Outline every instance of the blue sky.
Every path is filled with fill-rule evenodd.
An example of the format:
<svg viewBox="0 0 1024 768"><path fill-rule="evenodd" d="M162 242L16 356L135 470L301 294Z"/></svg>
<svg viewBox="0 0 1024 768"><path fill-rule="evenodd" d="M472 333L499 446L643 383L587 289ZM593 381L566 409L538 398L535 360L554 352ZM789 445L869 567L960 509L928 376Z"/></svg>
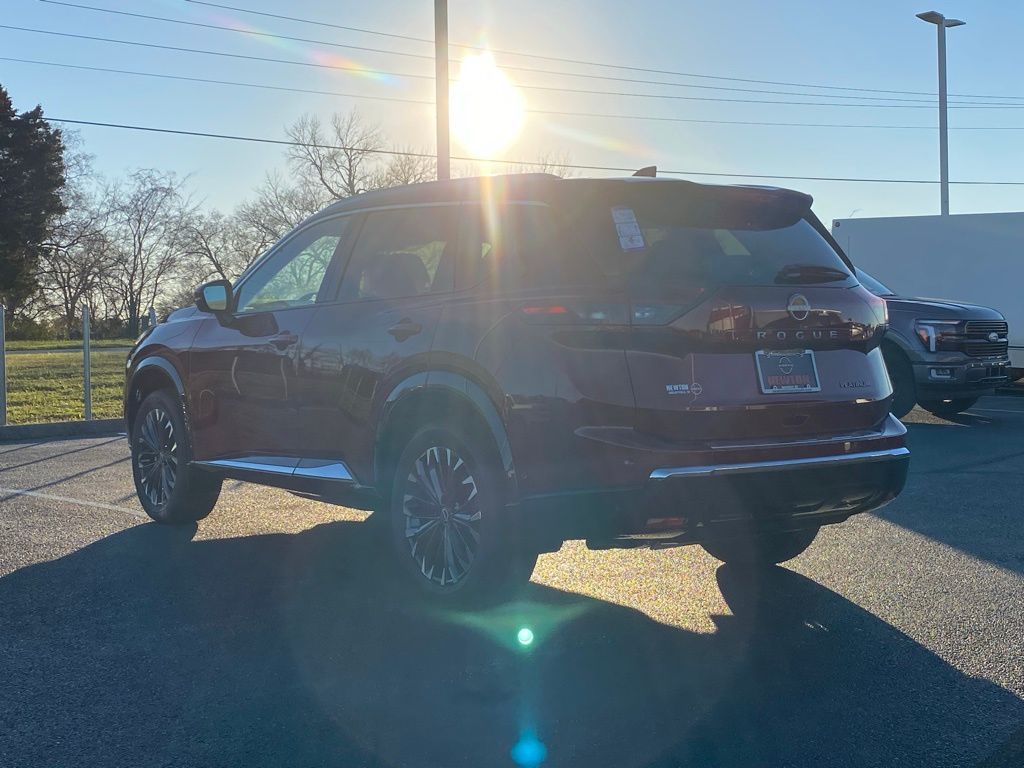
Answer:
<svg viewBox="0 0 1024 768"><path fill-rule="evenodd" d="M451 40L511 50L726 77L928 92L936 90L935 28L915 18L915 12L932 9L926 1L820 2L685 2L585 0L449 0ZM937 179L937 130L712 125L530 114L520 140L502 155L530 160L542 152L567 153L575 163L632 167L655 163L669 169L737 173ZM357 106L367 119L380 124L393 144L432 151L434 137L431 107L171 81L0 61L0 80L22 110L41 103L50 116L282 138L284 126L306 111L324 116ZM344 72L140 48L0 29L0 56L413 99L432 98L430 79L381 78ZM80 129L99 170L111 176L136 167L156 167L190 175L196 197L225 210L247 197L268 170L283 167L281 148L190 137L176 137L99 128ZM306 45L112 15L29 0L5 0L2 24L306 61L327 55L340 64L431 75L429 60ZM527 108L722 120L935 126L934 108L864 108L727 103L525 91ZM948 33L950 93L1015 96L1024 108L1023 3L991 2L945 2L933 8L969 23ZM226 4L419 37L433 36L431 0L377 0L371 3L330 0L222 0ZM217 24L244 23L263 31L430 55L430 45L259 17L172 0L69 0L82 4ZM812 192L821 218L938 213L938 186L790 181L778 183ZM1024 130L951 130L950 179L1024 181ZM792 96L645 85L509 71L515 83L634 92L772 100L796 99ZM951 212L1024 210L1024 187L952 186ZM499 64L705 85L805 91L781 86L625 72L498 55ZM950 126L1024 127L1024 109L950 109ZM879 95L835 90L835 95Z"/></svg>

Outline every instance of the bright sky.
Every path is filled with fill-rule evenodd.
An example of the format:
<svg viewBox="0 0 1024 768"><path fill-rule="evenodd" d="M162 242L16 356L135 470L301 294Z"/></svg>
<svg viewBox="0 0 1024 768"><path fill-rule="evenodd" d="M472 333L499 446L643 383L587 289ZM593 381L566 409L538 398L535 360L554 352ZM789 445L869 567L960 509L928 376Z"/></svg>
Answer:
<svg viewBox="0 0 1024 768"><path fill-rule="evenodd" d="M915 18L916 12L932 9L928 1L868 0L844 3L803 0L721 2L669 0L449 0L451 40L501 49L714 76L933 93L936 89L936 28ZM732 173L938 179L938 130L800 127L681 123L529 113L519 138L499 156L531 160L543 152L568 154L574 163ZM0 24L277 58L425 75L414 79L152 49L0 29L0 57L25 59L406 99L432 99L431 60L327 47L126 17L29 0L5 0ZM283 139L283 127L306 111L325 116L357 106L368 120L380 123L393 145L433 151L433 114L430 106L176 81L0 60L0 80L21 110L41 103L49 116ZM1024 45L1024 2L948 0L934 8L969 24L947 31L950 94L1013 96L1020 108L950 109L950 128L1024 126ZM268 169L282 167L283 148L83 126L81 133L101 172L112 176L134 167L156 167L192 175L192 188L210 204L227 210L250 194ZM936 109L923 103L918 108L803 106L593 95L522 89L526 109L719 120L917 126L936 126ZM268 18L175 0L68 0L80 4L430 56L430 44ZM433 37L433 4L428 0L377 0L369 3L338 0L216 0L223 4L422 38ZM939 186L741 179L721 182L777 183L813 193L820 218L938 213ZM950 179L1024 181L1024 130L950 130ZM506 70L513 84L697 97L810 101L788 95L652 85ZM495 54L497 64L698 85L805 92L806 88L613 70ZM952 186L951 212L1024 210L1024 186ZM928 99L924 96L815 90L832 103L858 104L857 96Z"/></svg>

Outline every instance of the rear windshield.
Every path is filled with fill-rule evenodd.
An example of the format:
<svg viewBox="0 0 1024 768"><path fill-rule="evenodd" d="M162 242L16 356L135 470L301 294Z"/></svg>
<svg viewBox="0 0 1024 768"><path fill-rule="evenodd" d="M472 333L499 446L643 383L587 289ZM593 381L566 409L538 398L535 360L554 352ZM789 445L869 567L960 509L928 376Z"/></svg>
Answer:
<svg viewBox="0 0 1024 768"><path fill-rule="evenodd" d="M575 213L587 217L593 267L609 277L618 277L633 286L676 290L695 295L721 285L788 285L818 283L838 283L852 279L849 268L811 222L807 197L779 195L757 190L723 188L721 192L694 194L688 190L674 191L667 185L646 185L647 189L632 189L626 184L588 194L587 211Z"/></svg>

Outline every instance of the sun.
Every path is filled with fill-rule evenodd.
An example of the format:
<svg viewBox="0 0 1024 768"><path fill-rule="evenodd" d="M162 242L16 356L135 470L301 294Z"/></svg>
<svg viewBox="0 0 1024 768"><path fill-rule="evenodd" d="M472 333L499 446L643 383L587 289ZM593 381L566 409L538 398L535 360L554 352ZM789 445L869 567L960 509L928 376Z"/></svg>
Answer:
<svg viewBox="0 0 1024 768"><path fill-rule="evenodd" d="M489 52L467 56L463 61L459 78L452 87L450 100L451 108L452 131L459 144L476 157L488 157L508 147L520 135L525 115L524 101L521 93L497 66Z"/></svg>

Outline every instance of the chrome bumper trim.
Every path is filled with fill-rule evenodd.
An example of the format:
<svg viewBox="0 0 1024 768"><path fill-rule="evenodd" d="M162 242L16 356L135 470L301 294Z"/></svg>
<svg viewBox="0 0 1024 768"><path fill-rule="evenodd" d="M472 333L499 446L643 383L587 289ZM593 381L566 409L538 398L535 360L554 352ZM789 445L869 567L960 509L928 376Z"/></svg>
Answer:
<svg viewBox="0 0 1024 768"><path fill-rule="evenodd" d="M825 467L840 467L858 464L881 462L902 459L910 455L910 451L904 447L893 449L805 458L728 464L720 464L656 469L650 473L650 480L659 480L682 477L713 477L764 472L820 468Z"/></svg>

